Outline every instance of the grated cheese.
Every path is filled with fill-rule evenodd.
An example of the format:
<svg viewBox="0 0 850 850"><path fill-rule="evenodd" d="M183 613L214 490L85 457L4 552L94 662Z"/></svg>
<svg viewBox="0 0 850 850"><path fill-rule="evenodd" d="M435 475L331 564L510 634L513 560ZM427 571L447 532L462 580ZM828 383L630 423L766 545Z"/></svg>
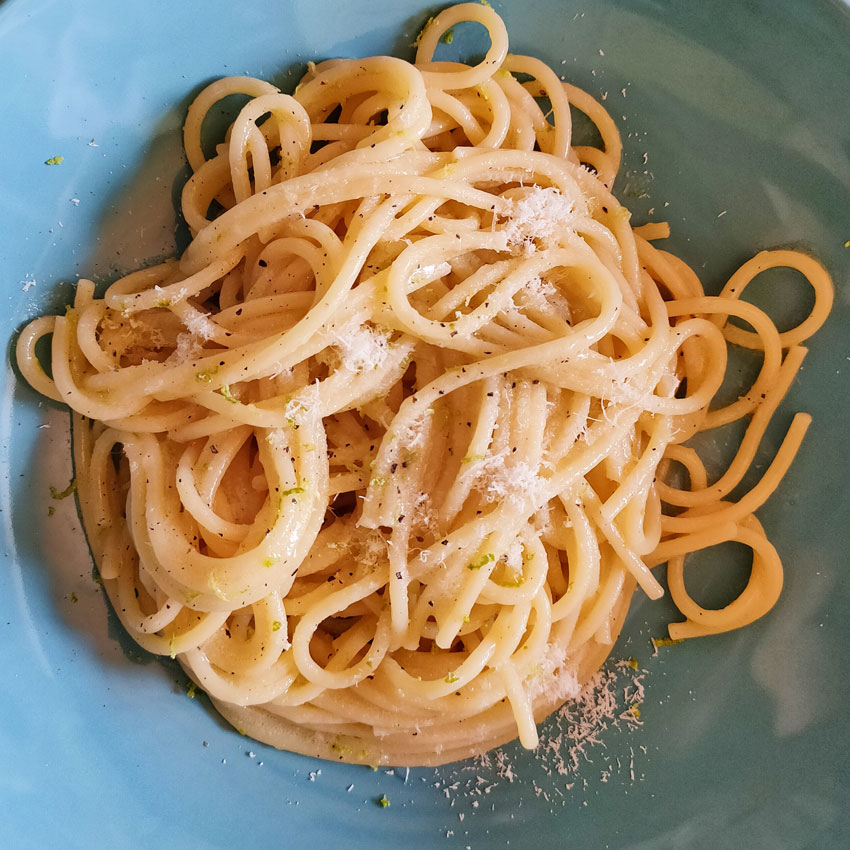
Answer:
<svg viewBox="0 0 850 850"><path fill-rule="evenodd" d="M519 502L527 500L536 502L541 485L537 470L531 467L528 463L522 461L509 465L506 461L509 456L506 451L480 460L475 460L470 463L467 474L474 479L473 488L479 491L488 503L507 498Z"/></svg>
<svg viewBox="0 0 850 850"><path fill-rule="evenodd" d="M194 312L185 319L184 324L189 334L204 340L209 340L215 335L216 327L214 323L208 317L208 315L200 312Z"/></svg>
<svg viewBox="0 0 850 850"><path fill-rule="evenodd" d="M520 198L513 201L510 215L504 229L509 247L520 247L524 253L529 254L535 249L535 239L545 245L557 242L557 237L571 228L576 215L573 201L551 186L546 188L535 187L530 189Z"/></svg>
<svg viewBox="0 0 850 850"><path fill-rule="evenodd" d="M525 687L530 699L533 700L544 692L554 696L560 701L573 700L580 696L581 688L574 672L566 666L566 652L564 647L553 644L549 648L544 656L538 671L526 681Z"/></svg>
<svg viewBox="0 0 850 850"><path fill-rule="evenodd" d="M643 699L643 679L648 671L636 668L627 660L621 660L600 670L583 686L579 686L572 674L565 669L562 655L553 650L543 666L550 669L525 682L525 688L540 687L550 688L554 677L568 702L542 726L540 742L531 765L522 754L515 768L512 756L514 747L501 748L479 756L455 767L441 768L434 773L433 787L443 793L453 808L456 803L465 804L466 814L471 816L494 809L481 807L481 801L504 782L516 784L521 806L523 788L553 805L570 808L580 802L577 795L589 792L588 771L593 768L601 785L609 785L616 776L631 784L644 778L637 768L636 753L648 754L647 746L637 744L612 748L611 731L634 733L642 725L630 708Z"/></svg>
<svg viewBox="0 0 850 850"><path fill-rule="evenodd" d="M196 336L188 332L179 334L176 338L176 347L173 353L170 355L169 360L181 364L200 357L201 351L201 347Z"/></svg>
<svg viewBox="0 0 850 850"><path fill-rule="evenodd" d="M395 435L399 445L405 449L412 450L422 447L425 441L427 431L430 424L430 419L434 412L433 408L428 408L410 422L404 424L396 431Z"/></svg>
<svg viewBox="0 0 850 850"><path fill-rule="evenodd" d="M389 355L388 334L371 326L357 322L353 322L337 330L333 335L333 343L340 353L342 368L355 373L381 368Z"/></svg>

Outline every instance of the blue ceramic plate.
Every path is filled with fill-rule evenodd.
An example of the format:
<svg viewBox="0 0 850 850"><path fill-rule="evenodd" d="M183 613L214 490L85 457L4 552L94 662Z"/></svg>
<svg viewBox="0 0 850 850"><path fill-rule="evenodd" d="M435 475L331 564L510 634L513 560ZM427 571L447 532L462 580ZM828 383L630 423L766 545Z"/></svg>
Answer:
<svg viewBox="0 0 850 850"><path fill-rule="evenodd" d="M574 770L557 759L570 745L568 721L546 727L550 750L535 756L508 746L499 764L388 772L323 763L273 750L241 737L219 721L204 698L188 699L178 666L143 654L125 640L98 587L71 500L52 502L48 487L62 489L69 479L67 414L25 388L12 365L6 366L0 422L0 516L4 536L0 572L0 846L7 848L315 848L329 840L357 848L688 848L694 850L850 847L850 663L850 534L846 429L850 412L850 9L838 0L712 0L689 4L666 0L506 0L500 4L516 52L535 53L605 101L623 132L627 156L617 190L638 221L663 217L673 224L672 248L695 267L713 292L739 263L763 247L793 245L815 253L833 271L839 292L833 317L816 339L758 463L770 457L794 410L811 410L816 422L780 492L759 514L787 563L786 589L774 612L746 631L653 651L648 638L662 634L671 608L637 600L614 656L637 658L646 692L640 727L607 723ZM307 59L392 52L404 56L431 9L418 0L267 0L119 3L108 0L8 0L0 3L0 324L8 349L26 319L64 305L79 274L103 280L181 247L173 201L186 174L179 133L187 104L202 85L221 75L249 73L291 88ZM711 600L708 578L738 555L718 550L690 569L694 592ZM792 281L777 276L761 293L782 316ZM616 671L617 689L633 683L635 671Z"/></svg>

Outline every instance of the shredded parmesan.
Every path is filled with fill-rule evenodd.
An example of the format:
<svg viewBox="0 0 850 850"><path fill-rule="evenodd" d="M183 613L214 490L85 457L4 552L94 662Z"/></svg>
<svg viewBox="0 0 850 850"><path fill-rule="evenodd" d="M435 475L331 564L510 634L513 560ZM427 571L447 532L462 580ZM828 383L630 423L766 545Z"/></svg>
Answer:
<svg viewBox="0 0 850 850"><path fill-rule="evenodd" d="M163 301L167 301L171 304L175 304L185 300L189 296L189 291L184 288L179 289L173 296L166 296L164 288L156 284L153 288L154 291L163 295Z"/></svg>
<svg viewBox="0 0 850 850"><path fill-rule="evenodd" d="M526 690L532 702L540 695L544 693L551 695L561 701L574 700L579 696L581 689L574 672L566 666L566 651L564 647L553 643L548 649L539 666L526 681Z"/></svg>
<svg viewBox="0 0 850 850"><path fill-rule="evenodd" d="M428 408L412 421L401 426L396 432L396 436L399 446L409 450L414 450L423 446L425 441L426 433L430 424L430 419L434 412L433 408Z"/></svg>
<svg viewBox="0 0 850 850"><path fill-rule="evenodd" d="M195 334L188 332L179 334L176 338L176 348L168 359L180 365L181 364L200 357L201 347Z"/></svg>
<svg viewBox="0 0 850 850"><path fill-rule="evenodd" d="M504 230L509 246L519 248L528 255L535 250L535 241L546 245L556 243L559 236L566 230L571 229L575 213L573 201L554 188L544 188L536 187L529 190L520 198L513 202L511 213Z"/></svg>
<svg viewBox="0 0 850 850"><path fill-rule="evenodd" d="M466 474L474 479L473 487L480 492L488 503L507 498L520 502L527 500L534 502L541 485L537 470L524 462L507 464L508 455L506 451L472 462Z"/></svg>
<svg viewBox="0 0 850 850"><path fill-rule="evenodd" d="M643 680L647 672L633 660L620 660L601 669L582 687L578 684L572 672L565 667L563 654L551 650L542 664L524 683L529 692L557 689L559 697L568 701L543 727L533 763L523 758L514 765L511 746L483 754L456 767L435 772L433 787L441 791L453 807L456 803L465 805L467 814L473 815L484 804L490 810L486 797L505 782L517 786L511 796L521 799L525 790L549 802L563 807L574 806L590 789L589 778L594 774L601 785L611 784L615 777L632 784L644 779L636 764L636 752L647 754L647 746L614 739L613 734L635 734L641 725L636 708L644 699Z"/></svg>
<svg viewBox="0 0 850 850"><path fill-rule="evenodd" d="M333 342L340 353L342 368L355 373L373 369L379 369L384 363L389 353L388 334L369 325L353 322L337 330L333 336Z"/></svg>
<svg viewBox="0 0 850 850"><path fill-rule="evenodd" d="M216 328L215 324L208 317L208 315L194 310L183 322L189 334L204 340L209 340L214 336Z"/></svg>
<svg viewBox="0 0 850 850"><path fill-rule="evenodd" d="M387 546L386 542L383 538L377 531L364 529L364 534L359 540L356 550L356 559L357 563L367 566L374 566L382 562L386 563L388 559Z"/></svg>

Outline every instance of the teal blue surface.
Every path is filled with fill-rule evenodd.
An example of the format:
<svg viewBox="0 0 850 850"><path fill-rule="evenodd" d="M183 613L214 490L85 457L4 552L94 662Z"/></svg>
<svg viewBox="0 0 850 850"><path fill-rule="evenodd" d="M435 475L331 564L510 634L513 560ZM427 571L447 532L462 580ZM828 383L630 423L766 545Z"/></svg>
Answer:
<svg viewBox="0 0 850 850"><path fill-rule="evenodd" d="M0 427L0 517L4 537L0 567L0 847L18 850L316 848L331 840L353 848L422 848L630 850L793 850L850 847L850 495L846 434L850 416L850 76L850 9L837 0L709 0L697 4L664 0L508 0L494 4L507 20L514 51L534 53L605 101L622 130L627 154L617 190L639 221L665 217L673 226L672 248L693 265L713 292L739 263L760 248L790 244L815 253L833 271L838 289L835 312L816 340L758 461L764 464L796 409L812 411L816 421L780 493L759 514L787 564L785 592L771 615L745 631L651 652L649 636L662 634L670 606L636 600L615 657L636 656L647 671L641 728L604 730L575 775L546 770L554 762L507 747L513 773L467 766L389 773L320 762L276 751L241 737L218 720L204 698L188 699L178 666L145 655L128 644L95 583L70 499L48 518L49 486L68 482L66 415L23 386L11 365L5 371ZM182 238L172 200L185 176L179 133L188 100L202 85L221 75L249 73L292 87L306 59L393 52L409 55L409 44L432 9L418 0L117 2L110 0L7 0L0 4L0 322L7 349L25 320L64 304L78 275L103 279L174 250ZM692 569L689 587L708 595L708 575L726 556L718 550ZM776 277L772 299L781 315L788 281ZM383 793L392 804L384 810L374 800Z"/></svg>

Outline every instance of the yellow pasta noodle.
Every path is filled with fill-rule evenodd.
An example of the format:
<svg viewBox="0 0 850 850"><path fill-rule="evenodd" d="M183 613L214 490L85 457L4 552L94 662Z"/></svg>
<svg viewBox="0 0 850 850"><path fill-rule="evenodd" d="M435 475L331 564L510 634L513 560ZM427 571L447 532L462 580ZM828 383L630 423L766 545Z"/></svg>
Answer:
<svg viewBox="0 0 850 850"><path fill-rule="evenodd" d="M527 748L537 744L536 723L571 697L611 651L636 586L654 600L664 592L652 569L666 561L672 598L686 619L669 627L673 638L737 629L768 612L782 590L782 563L753 514L780 483L810 422L800 413L760 481L734 503L728 499L750 469L767 424L803 362L803 342L824 322L833 299L830 277L814 259L791 251L762 252L734 275L719 296L707 296L692 269L652 244L670 233L664 222L634 228L612 192L622 153L616 127L600 104L535 58L509 54L504 22L486 5L464 4L443 11L423 30L414 64L387 56L313 63L291 97L263 81L235 76L212 83L190 105L184 145L192 171L181 204L193 238L183 257L124 276L99 295L83 280L66 315L35 319L17 340L17 364L33 388L72 407L78 491L86 532L108 594L125 628L145 650L174 657L235 727L275 746L324 758L371 764L437 764L474 755L518 736ZM684 559L689 552L736 540L754 551L751 577L740 596L718 612L700 607L684 589ZM766 313L739 298L752 277L775 265L798 269L815 290L814 308L795 328L780 333ZM713 481L687 438L748 416L747 432L727 471ZM476 66L433 60L441 35L464 20L485 26L491 46ZM732 404L711 407L725 374L729 344L762 351L762 366L751 388ZM250 98L209 159L200 143L204 117L219 100L237 92ZM573 145L570 106L584 113L599 129L601 147ZM52 336L48 371L35 358L36 343ZM686 490L670 483L676 466L688 472Z"/></svg>

